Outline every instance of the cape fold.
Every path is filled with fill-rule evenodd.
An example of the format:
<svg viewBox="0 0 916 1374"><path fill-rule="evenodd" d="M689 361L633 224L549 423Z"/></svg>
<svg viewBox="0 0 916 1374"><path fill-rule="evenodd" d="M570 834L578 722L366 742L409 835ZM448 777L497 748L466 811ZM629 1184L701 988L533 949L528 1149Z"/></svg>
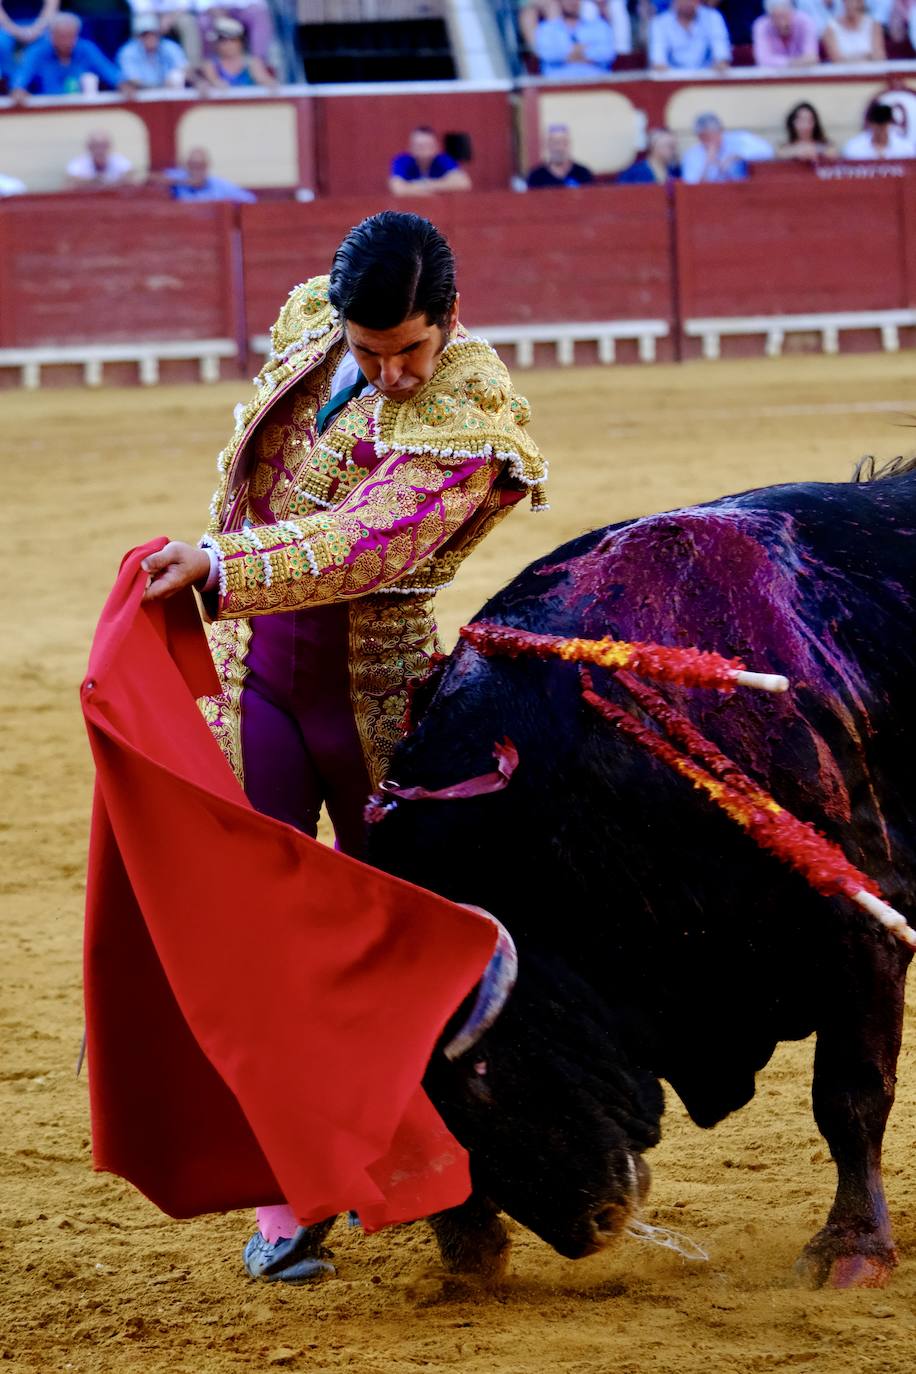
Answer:
<svg viewBox="0 0 916 1374"><path fill-rule="evenodd" d="M287 1200L304 1225L352 1207L369 1231L459 1204L471 1191L467 1158L422 1091L421 1078L444 1024L481 975L496 945L493 925L474 913L350 858L252 809L198 710L195 698L220 690L192 593L141 605L146 579L139 562L167 541L157 540L127 555L96 631L81 699L97 773L90 844L84 969L94 1162L96 1167L126 1177L165 1212L177 1217Z"/></svg>

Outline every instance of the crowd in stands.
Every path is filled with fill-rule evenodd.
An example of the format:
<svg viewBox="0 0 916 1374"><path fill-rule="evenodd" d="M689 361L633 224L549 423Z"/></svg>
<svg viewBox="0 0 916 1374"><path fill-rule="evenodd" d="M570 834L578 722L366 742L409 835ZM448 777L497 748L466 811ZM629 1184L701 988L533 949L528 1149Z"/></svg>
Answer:
<svg viewBox="0 0 916 1374"><path fill-rule="evenodd" d="M676 136L667 129L650 129L644 154L613 179L618 184L666 184L679 179L690 185L742 181L748 177L750 164L778 160L812 163L845 160L866 161L916 158L916 144L896 126L892 107L876 98L865 111L864 129L839 148L826 135L816 108L806 100L795 105L786 116L784 140L776 147L748 130L727 130L719 116L711 111L697 116L693 129L695 140L681 153ZM570 128L555 123L546 131L543 162L532 168L527 177L528 190L588 186L597 181L590 168L574 161Z"/></svg>
<svg viewBox="0 0 916 1374"><path fill-rule="evenodd" d="M0 0L0 80L16 102L25 104L31 95L58 96L117 89L129 97L139 90L194 87L202 94L229 88L274 87L278 81L271 63L274 32L271 12L265 0L239 5L200 0L131 0L132 9L124 19L115 8L119 0L66 0L68 9L60 9L60 0Z"/></svg>
<svg viewBox="0 0 916 1374"><path fill-rule="evenodd" d="M532 72L560 81L593 80L621 68L647 67L656 71L725 71L734 65L756 65L769 68L802 67L825 63L861 63L886 61L889 56L912 57L916 54L916 0L704 0L549 0L524 3L519 12L519 35Z"/></svg>

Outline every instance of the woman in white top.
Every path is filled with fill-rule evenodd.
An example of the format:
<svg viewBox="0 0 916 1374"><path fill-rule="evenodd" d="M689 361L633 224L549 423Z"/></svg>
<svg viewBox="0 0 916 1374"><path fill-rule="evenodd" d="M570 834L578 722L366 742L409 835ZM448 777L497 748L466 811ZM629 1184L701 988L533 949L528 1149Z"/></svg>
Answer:
<svg viewBox="0 0 916 1374"><path fill-rule="evenodd" d="M851 63L887 60L883 30L869 12L864 0L844 0L842 14L828 24L823 35L823 44L828 60L835 63Z"/></svg>

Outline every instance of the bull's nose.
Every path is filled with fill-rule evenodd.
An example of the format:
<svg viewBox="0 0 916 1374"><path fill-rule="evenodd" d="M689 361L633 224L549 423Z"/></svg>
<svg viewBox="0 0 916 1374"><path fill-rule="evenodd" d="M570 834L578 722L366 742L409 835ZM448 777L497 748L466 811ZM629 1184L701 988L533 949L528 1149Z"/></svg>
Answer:
<svg viewBox="0 0 916 1374"><path fill-rule="evenodd" d="M594 1213L591 1218L592 1231L596 1245L601 1248L610 1243L618 1236L625 1226L631 1211L630 1205L614 1203L604 1206Z"/></svg>

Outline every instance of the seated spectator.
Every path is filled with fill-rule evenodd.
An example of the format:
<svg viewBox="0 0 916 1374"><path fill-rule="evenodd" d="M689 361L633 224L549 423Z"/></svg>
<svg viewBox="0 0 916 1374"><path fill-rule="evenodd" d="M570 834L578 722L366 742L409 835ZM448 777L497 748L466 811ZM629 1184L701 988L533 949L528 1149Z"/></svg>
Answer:
<svg viewBox="0 0 916 1374"><path fill-rule="evenodd" d="M168 37L183 49L187 64L192 68L198 67L203 55L203 47L200 20L196 11L200 0L129 0L134 19L134 32L136 32L136 20L152 15L156 19L159 31L163 37Z"/></svg>
<svg viewBox="0 0 916 1374"><path fill-rule="evenodd" d="M256 196L251 192L227 180L210 175L210 155L204 148L190 150L183 166L167 170L162 176L171 189L172 198L179 201L230 201L242 203L256 202Z"/></svg>
<svg viewBox="0 0 916 1374"><path fill-rule="evenodd" d="M810 16L795 9L793 0L765 0L766 13L755 20L752 30L754 60L757 66L773 68L795 68L816 65L819 60L818 37L815 22Z"/></svg>
<svg viewBox="0 0 916 1374"><path fill-rule="evenodd" d="M430 126L418 126L412 130L409 139L408 150L397 155L392 161L388 185L393 195L426 195L443 191L463 191L471 189L472 184L469 176L454 159L442 151L438 136Z"/></svg>
<svg viewBox="0 0 916 1374"><path fill-rule="evenodd" d="M916 144L896 128L892 109L877 99L868 107L865 117L865 130L845 143L843 157L852 160L880 160L916 157Z"/></svg>
<svg viewBox="0 0 916 1374"><path fill-rule="evenodd" d="M593 183L594 177L590 169L573 161L571 154L571 135L567 125L555 124L548 127L545 142L545 162L531 169L527 178L528 189L541 189L585 186Z"/></svg>
<svg viewBox="0 0 916 1374"><path fill-rule="evenodd" d="M777 158L811 162L837 159L838 149L826 136L815 108L808 101L802 101L792 108L786 118L787 139L777 150Z"/></svg>
<svg viewBox="0 0 916 1374"><path fill-rule="evenodd" d="M842 13L828 23L823 35L823 44L827 59L834 63L854 63L886 60L886 51L883 31L880 24L870 14L864 0L844 0Z"/></svg>
<svg viewBox="0 0 916 1374"><path fill-rule="evenodd" d="M0 198L3 198L26 193L27 188L24 182L17 178L2 174L0 174Z"/></svg>
<svg viewBox="0 0 916 1374"><path fill-rule="evenodd" d="M77 93L93 85L96 90L99 84L131 94L135 88L93 42L80 37L81 20L71 13L60 13L52 19L46 37L39 38L23 54L11 86L11 94L18 103L24 103L28 92L41 95L63 95Z"/></svg>
<svg viewBox="0 0 916 1374"><path fill-rule="evenodd" d="M631 166L620 173L616 179L617 184L666 184L672 180L680 178L679 151L675 135L666 129L654 129L649 131L647 152Z"/></svg>
<svg viewBox="0 0 916 1374"><path fill-rule="evenodd" d="M900 44L909 41L912 48L916 49L916 0L893 0L887 23L888 35L895 43Z"/></svg>
<svg viewBox="0 0 916 1374"><path fill-rule="evenodd" d="M593 78L608 73L616 56L613 31L608 21L596 13L590 18L583 17L583 0L555 0L548 8L548 16L538 23L534 40L534 50L539 60L542 75L553 79L576 80Z"/></svg>
<svg viewBox="0 0 916 1374"><path fill-rule="evenodd" d="M118 55L118 64L125 79L142 89L154 89L169 86L181 88L186 84L188 61L183 49L174 41L161 36L159 20L152 14L134 20L134 38L121 49Z"/></svg>
<svg viewBox="0 0 916 1374"><path fill-rule="evenodd" d="M712 69L723 72L730 66L732 57L731 43L725 23L718 11L695 0L672 0L671 8L652 19L649 31L649 65L655 70L681 69L692 70Z"/></svg>
<svg viewBox="0 0 916 1374"><path fill-rule="evenodd" d="M205 85L217 89L263 86L272 87L277 85L276 79L260 57L246 50L246 35L244 25L235 18L222 17L215 20L216 54L212 61L208 60L202 64L201 73Z"/></svg>
<svg viewBox="0 0 916 1374"><path fill-rule="evenodd" d="M26 45L32 42L45 32L52 18L58 13L60 0L3 0L0 4L0 34L6 35L15 43Z"/></svg>
<svg viewBox="0 0 916 1374"><path fill-rule="evenodd" d="M129 159L113 150L110 136L103 131L91 133L87 141L86 151L69 162L66 169L68 188L73 189L110 188L129 183L133 178L133 166Z"/></svg>
<svg viewBox="0 0 916 1374"><path fill-rule="evenodd" d="M722 122L716 114L706 113L696 119L694 127L698 142L686 151L682 161L682 177L686 184L717 183L744 180L747 176L748 159L742 146L742 135L737 132L726 133Z"/></svg>
<svg viewBox="0 0 916 1374"><path fill-rule="evenodd" d="M217 55L220 20L230 19L242 24L250 52L266 64L270 60L271 47L275 40L274 22L268 0L249 0L245 3L235 3L231 0L191 0L199 15L205 54L209 59Z"/></svg>
<svg viewBox="0 0 916 1374"><path fill-rule="evenodd" d="M583 21L590 21L599 17L605 19L611 27L616 54L630 54L633 50L633 26L625 0L582 0L580 14ZM537 2L523 5L518 14L518 25L523 42L529 51L534 52L538 25L542 20L556 17L557 7L548 0L537 0Z"/></svg>

